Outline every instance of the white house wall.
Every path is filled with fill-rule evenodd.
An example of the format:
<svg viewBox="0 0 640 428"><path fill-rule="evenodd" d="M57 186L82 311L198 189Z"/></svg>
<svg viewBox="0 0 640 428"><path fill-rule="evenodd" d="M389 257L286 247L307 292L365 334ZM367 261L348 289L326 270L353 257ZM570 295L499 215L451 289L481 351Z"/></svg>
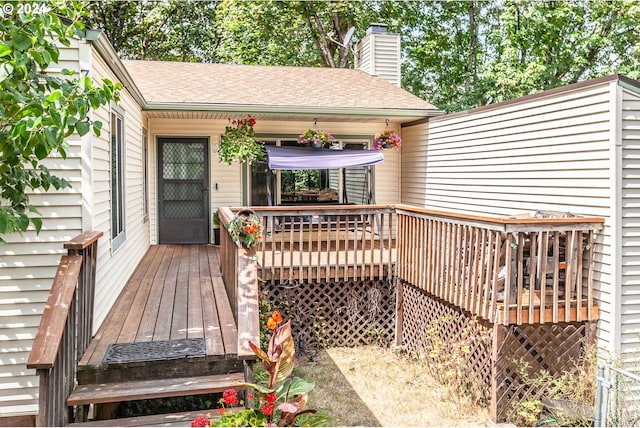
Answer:
<svg viewBox="0 0 640 428"><path fill-rule="evenodd" d="M157 243L157 156L157 138L162 137L173 137L192 136L207 137L210 141L210 202L212 209L224 206L242 206L242 170L240 164L235 163L230 166L219 162L217 153L220 137L229 123L228 120L198 119L181 119L149 118L149 129L150 155L153 160L150 164L150 222L152 243ZM381 204L394 204L399 202L400 184L400 153L393 150L384 150L384 163L375 166L375 181L376 203ZM372 137L385 129L385 123L360 123L327 122L318 124L318 128L339 136L365 136ZM314 125L312 121L304 122L269 121L258 120L254 128L256 134L281 135L297 135ZM391 128L396 124L390 123ZM231 119L240 118L235 116ZM394 129L399 130L397 125Z"/></svg>
<svg viewBox="0 0 640 428"><path fill-rule="evenodd" d="M429 208L483 215L507 215L545 210L604 217L606 224L597 248L595 277L600 316L598 334L602 344L614 348L617 342L614 324L616 294L613 289L612 273L615 269L612 259L611 215L615 203L612 188L612 157L616 147L610 129L615 128L611 112L615 105L615 93L606 82L597 85L499 105L486 109L442 116L427 123L403 129L404 143L402 161L403 202L421 205Z"/></svg>
<svg viewBox="0 0 640 428"><path fill-rule="evenodd" d="M624 361L636 363L640 360L640 95L636 92L621 88L622 107L620 111L622 148L621 228L622 232L621 300L620 323L620 348Z"/></svg>
<svg viewBox="0 0 640 428"><path fill-rule="evenodd" d="M111 240L111 203L110 120L111 106L94 111L94 116L103 123L103 129L100 137L93 137L93 144L87 147L85 154L90 161L91 176L85 177L91 181L86 182L90 209L86 210L84 221L90 229L105 232L99 242L98 251L94 316L94 332L99 327L129 278L149 247L149 222L144 220L143 163L142 133L143 119L140 107L127 90L121 90L119 107L124 110L125 142L125 177L124 204L126 241L114 251ZM91 47L91 64L92 76L99 81L105 77L113 81L117 80L112 71L96 51Z"/></svg>
<svg viewBox="0 0 640 428"><path fill-rule="evenodd" d="M31 228L23 234L3 236L7 243L0 246L0 417L19 414L32 414L37 412L38 379L34 370L27 370L25 366L60 257L64 252L63 243L82 232L81 211L81 150L80 139L75 135L67 140L70 146L66 160L55 154L43 162L53 174L67 179L73 187L59 191L37 191L30 195L31 201L42 214L43 224L39 235ZM60 46L60 65L47 71L54 73L64 68L79 71L78 41L73 39L70 47Z"/></svg>
<svg viewBox="0 0 640 428"><path fill-rule="evenodd" d="M31 229L22 235L16 234L4 237L8 243L0 246L0 417L25 414L35 414L38 410L38 379L34 370L26 370L26 363L61 255L65 254L63 243L87 230L97 230L105 232L99 243L94 330L98 327L132 271L148 246L148 226L142 223L141 125L141 111L126 91L122 91L122 105L126 112L126 224L127 242L112 254L110 242L110 217L109 106L92 113L92 119L103 121L102 137L72 135L68 140L70 147L65 160L55 154L43 161L54 174L66 178L73 187L64 190L36 191L31 196L31 201L43 215L43 226L39 236ZM55 72L65 68L77 71L90 69L91 76L97 79L104 77L116 80L104 63L87 43L73 39L71 47L61 47L59 64L47 71Z"/></svg>

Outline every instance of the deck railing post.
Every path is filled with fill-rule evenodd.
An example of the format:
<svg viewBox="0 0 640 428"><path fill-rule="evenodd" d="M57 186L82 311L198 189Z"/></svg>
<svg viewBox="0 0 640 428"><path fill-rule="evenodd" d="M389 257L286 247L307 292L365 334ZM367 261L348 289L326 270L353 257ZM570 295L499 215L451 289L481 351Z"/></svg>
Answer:
<svg viewBox="0 0 640 428"><path fill-rule="evenodd" d="M39 426L64 426L69 422L71 413L66 404L67 398L76 384L76 369L79 359L88 345L92 332L93 304L97 241L103 232L85 232L63 245L70 254L61 258L53 283L26 366L30 369L35 369L39 377L39 411L38 420Z"/></svg>

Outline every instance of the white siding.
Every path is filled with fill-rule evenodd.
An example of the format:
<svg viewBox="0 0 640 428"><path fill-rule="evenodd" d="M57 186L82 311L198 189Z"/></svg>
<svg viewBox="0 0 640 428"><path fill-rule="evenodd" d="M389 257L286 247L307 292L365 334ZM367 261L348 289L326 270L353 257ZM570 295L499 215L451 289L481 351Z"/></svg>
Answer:
<svg viewBox="0 0 640 428"><path fill-rule="evenodd" d="M42 230L38 236L32 228L22 235L18 234L3 237L8 242L0 246L0 417L12 415L37 413L38 379L34 370L27 370L25 366L60 257L64 252L62 244L82 231L81 215L81 182L80 139L75 135L68 139L70 147L66 160L55 154L43 162L54 174L65 178L71 183L72 188L59 191L37 191L30 195L31 201L41 212L43 220ZM51 67L47 71L54 74L63 68L80 71L78 41L73 39L70 47L60 47L60 67Z"/></svg>
<svg viewBox="0 0 640 428"><path fill-rule="evenodd" d="M622 238L621 261L621 273L620 350L624 361L637 363L640 359L640 95L636 92L623 89L622 94L621 124L622 158L621 218Z"/></svg>
<svg viewBox="0 0 640 428"><path fill-rule="evenodd" d="M94 116L103 122L103 131L100 137L93 138L93 143L87 146L85 156L90 162L92 175L86 177L87 190L85 194L90 203L90 208L85 213L85 223L90 224L93 230L103 231L105 235L99 240L94 315L94 331L99 327L137 265L149 247L149 222L144 222L143 205L143 163L142 134L143 118L140 107L127 90L121 90L119 106L124 110L125 140L125 179L124 201L126 241L114 251L111 244L111 229L110 176L111 172L110 155L110 106L99 109ZM91 68L93 77L99 80L105 77L111 80L117 79L101 57L92 49L91 56Z"/></svg>
<svg viewBox="0 0 640 428"><path fill-rule="evenodd" d="M92 113L92 118L103 122L102 137L97 138L90 135L80 138L75 135L69 138L70 149L66 159L53 155L44 161L54 174L64 177L72 184L71 188L60 191L36 192L31 196L31 202L38 207L43 217L43 228L38 236L31 229L21 236L17 234L6 237L7 244L0 246L0 417L12 415L37 413L38 380L34 370L27 370L25 366L60 257L64 252L63 243L87 230L99 230L105 232L99 243L96 297L95 330L99 326L133 269L148 247L148 226L142 223L141 127L140 109L126 91L122 91L122 105L126 112L126 221L127 241L115 254L111 254L110 240L109 165L109 108L104 108ZM49 71L56 71L64 68L77 70L88 69L96 80L105 77L115 80L104 63L86 43L74 40L71 47L61 49L60 63Z"/></svg>
<svg viewBox="0 0 640 428"><path fill-rule="evenodd" d="M358 45L356 57L356 68L374 76L378 76L392 83L399 87L401 83L400 60L400 36L396 34L368 34Z"/></svg>
<svg viewBox="0 0 640 428"><path fill-rule="evenodd" d="M549 210L604 217L607 224L598 241L595 278L601 318L598 324L601 343L611 348L616 347L614 271L616 266L612 254L612 217L615 204L613 186L615 144L611 130L617 127L611 113L615 108L615 92L608 83L518 101L460 114L446 115L424 124L403 128L402 202L425 206L429 208L483 215L502 215Z"/></svg>

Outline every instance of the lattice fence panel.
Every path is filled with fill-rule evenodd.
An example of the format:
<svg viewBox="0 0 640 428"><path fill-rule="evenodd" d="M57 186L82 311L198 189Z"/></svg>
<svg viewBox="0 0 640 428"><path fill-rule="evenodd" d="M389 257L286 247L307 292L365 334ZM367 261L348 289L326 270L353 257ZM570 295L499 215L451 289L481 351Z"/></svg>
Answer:
<svg viewBox="0 0 640 428"><path fill-rule="evenodd" d="M344 281L332 283L304 283L266 284L262 285L262 292L274 308L281 309L292 321L292 327L297 348L301 352L310 352L318 347L335 346L355 346L374 343L387 344L393 340L395 325L395 289L390 282L382 280L368 280L364 281Z"/></svg>
<svg viewBox="0 0 640 428"><path fill-rule="evenodd" d="M495 363L497 422L517 421L520 402L538 400L544 390L538 385L533 385L525 380L518 367L526 363L529 378L533 377L535 373L545 369L552 376L556 376L565 371L571 371L575 369L575 363L580 356L584 345L587 329L586 323L578 324L546 324L499 327L507 329L504 335L504 339L498 349L498 357Z"/></svg>
<svg viewBox="0 0 640 428"><path fill-rule="evenodd" d="M440 341L446 343L449 350L457 344L469 345L469 349L464 366L464 376L477 381L469 383L487 388L483 395L489 396L491 381L491 326L473 318L459 308L452 306L433 296L409 284L404 283L403 288L403 308L402 343L407 351L417 356L429 358L430 353L438 346L435 342Z"/></svg>

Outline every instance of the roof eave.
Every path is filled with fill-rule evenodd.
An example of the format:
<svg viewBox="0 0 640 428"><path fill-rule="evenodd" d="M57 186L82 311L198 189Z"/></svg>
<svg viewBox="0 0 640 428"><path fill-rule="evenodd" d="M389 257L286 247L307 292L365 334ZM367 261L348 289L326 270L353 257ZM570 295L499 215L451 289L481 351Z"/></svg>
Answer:
<svg viewBox="0 0 640 428"><path fill-rule="evenodd" d="M220 104L198 103L170 103L148 102L143 110L147 111L200 112L268 114L280 116L305 116L309 117L326 116L363 118L412 118L416 119L437 116L444 113L436 109L413 109L391 108L369 108L335 107L289 106L242 104Z"/></svg>
<svg viewBox="0 0 640 428"><path fill-rule="evenodd" d="M117 53L102 31L98 30L87 30L83 35L86 40L93 45L98 53L107 64L121 83L129 92L142 109L147 103L142 93L120 59Z"/></svg>

